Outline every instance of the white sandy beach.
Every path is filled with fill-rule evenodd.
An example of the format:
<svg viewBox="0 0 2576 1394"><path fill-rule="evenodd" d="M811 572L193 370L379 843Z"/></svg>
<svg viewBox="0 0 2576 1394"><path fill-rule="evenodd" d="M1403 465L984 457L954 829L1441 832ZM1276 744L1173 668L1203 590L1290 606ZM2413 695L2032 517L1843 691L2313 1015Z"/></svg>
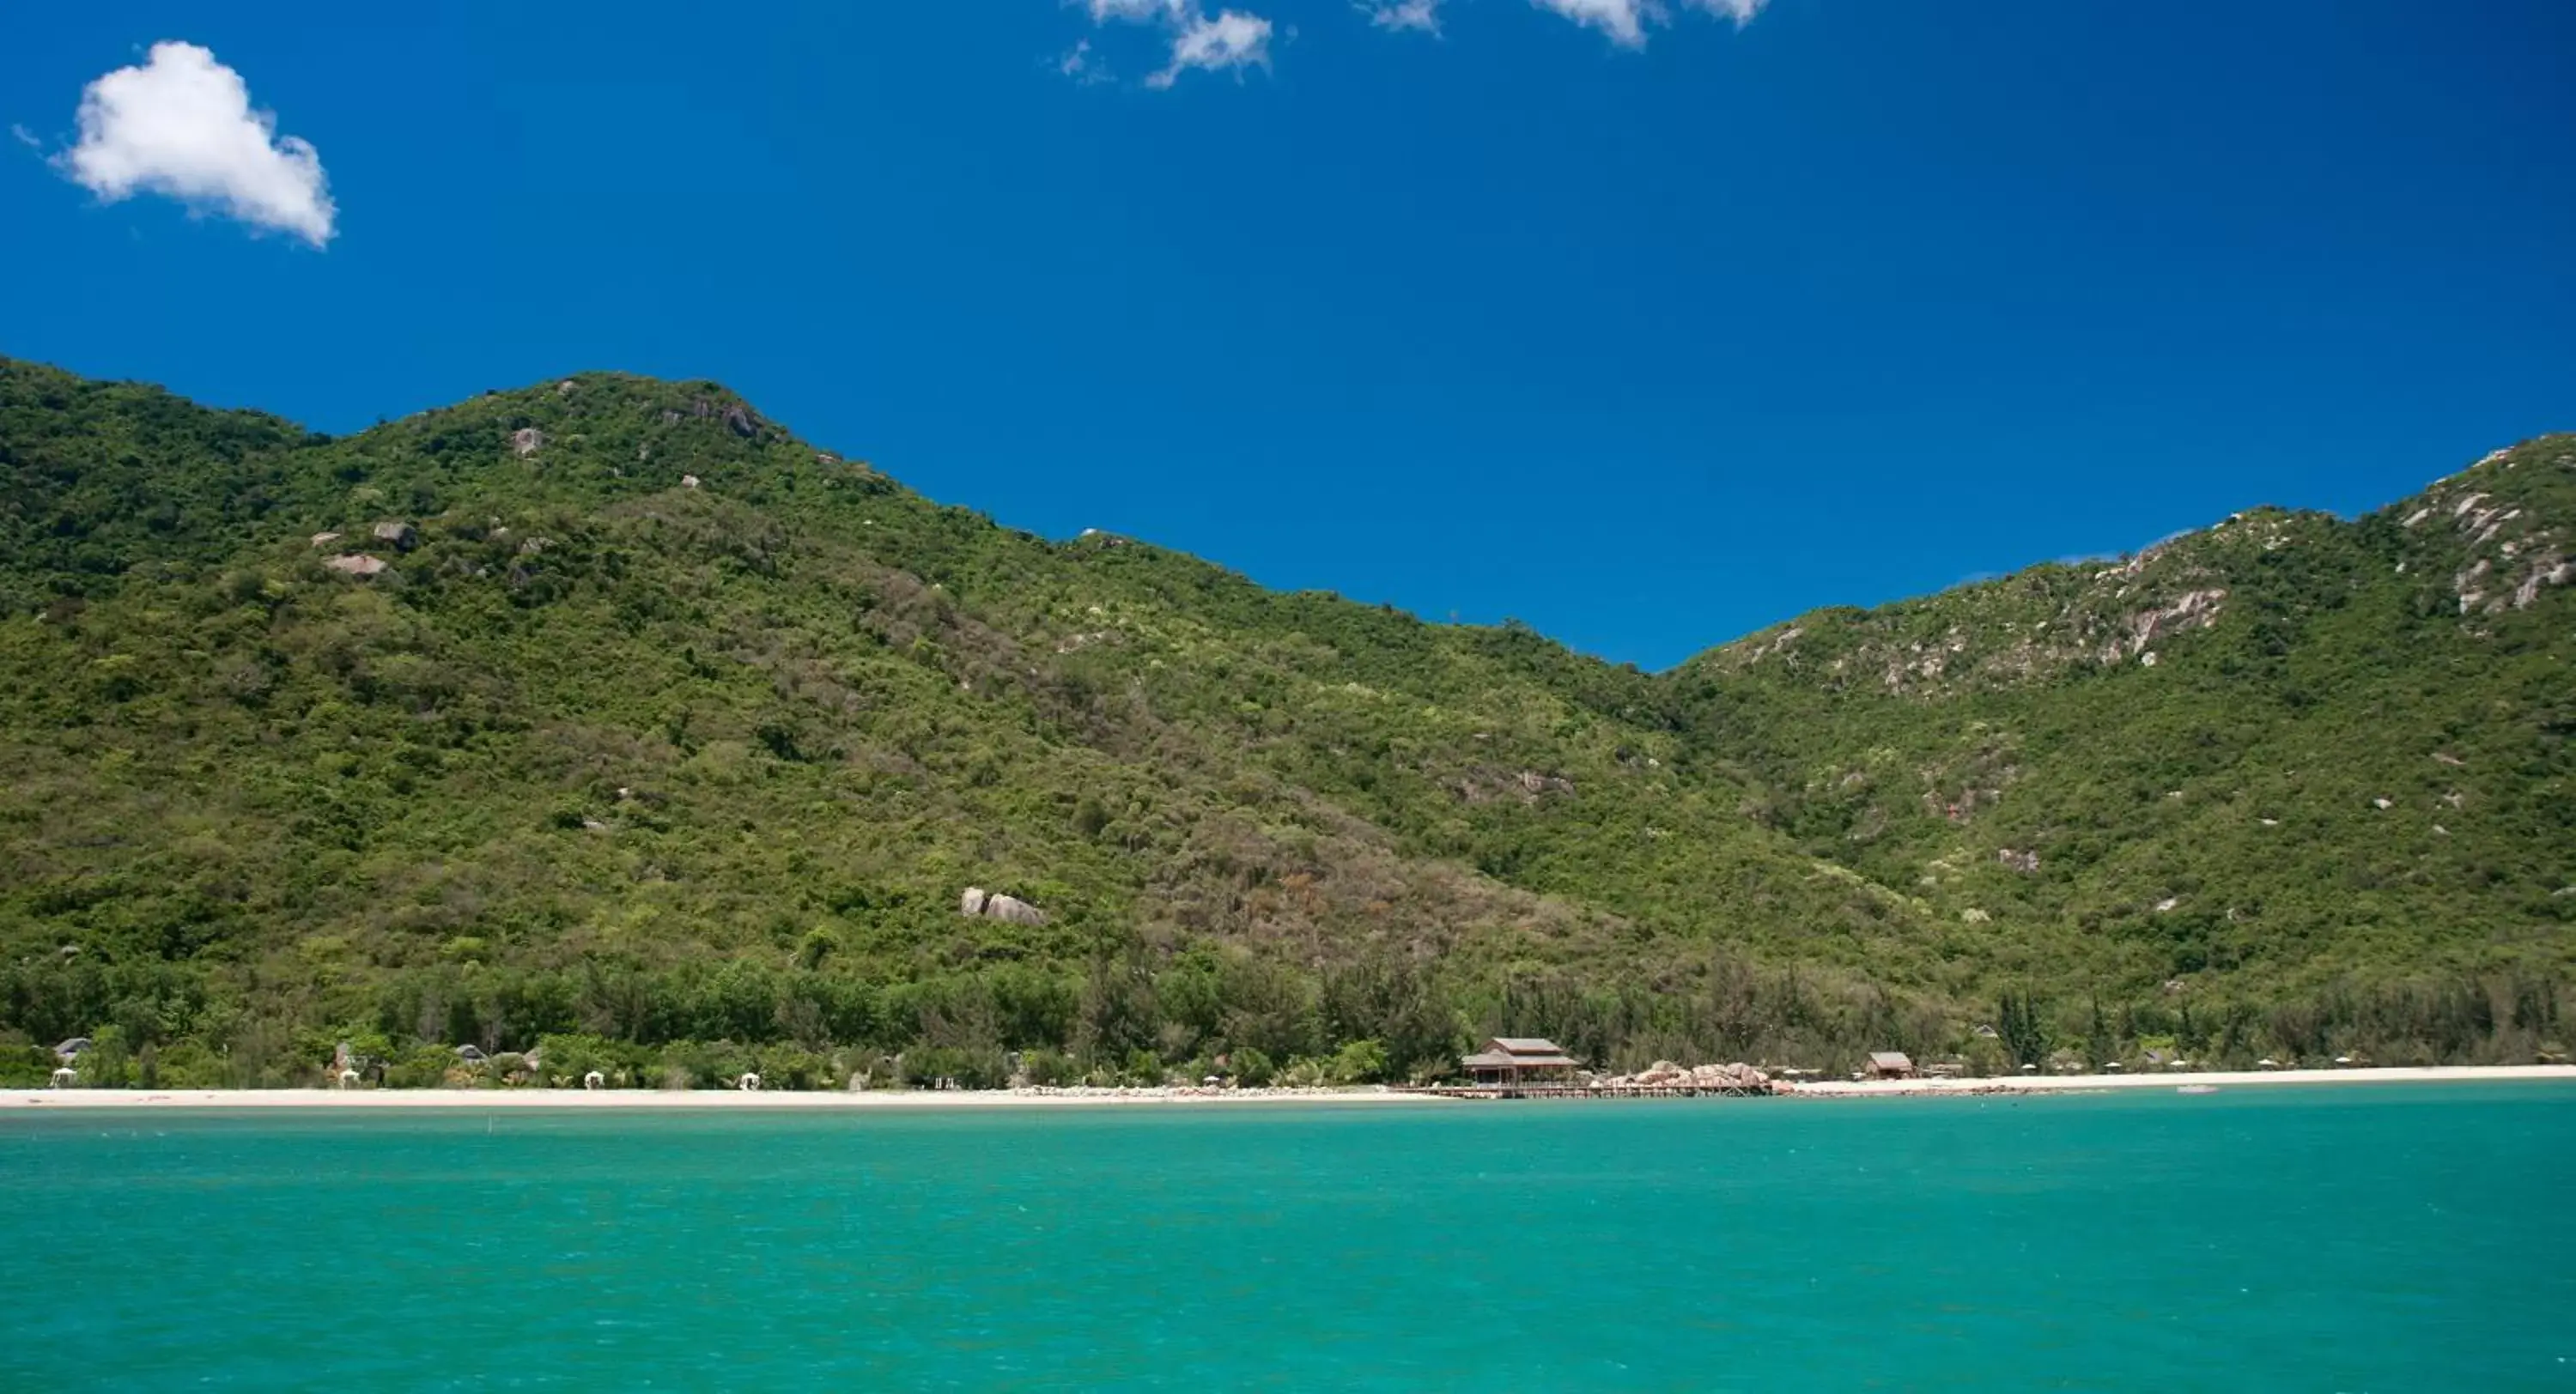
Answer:
<svg viewBox="0 0 2576 1394"><path fill-rule="evenodd" d="M1067 1092L1026 1090L889 1091L472 1089L300 1089L169 1090L23 1089L0 1091L0 1110L109 1108L250 1109L696 1109L839 1110L1192 1106L1236 1107L1266 1105L1369 1104L1420 1102L1423 1097L1388 1089L1191 1091L1146 1089Z"/></svg>
<svg viewBox="0 0 2576 1394"><path fill-rule="evenodd" d="M2289 1069L2234 1072L2185 1071L1884 1081L1825 1081L1797 1084L1792 1097L1879 1097L2084 1092L2114 1090L2176 1090L2184 1087L2215 1088L2342 1085L2528 1082L2576 1083L2576 1065L2496 1066Z"/></svg>
<svg viewBox="0 0 2576 1394"><path fill-rule="evenodd" d="M1374 1088L1337 1090L881 1091L554 1090L550 1089L424 1090L359 1089L147 1090L19 1089L0 1091L0 1111L35 1109L583 1109L928 1110L970 1108L1203 1107L1431 1103L1455 1102L1400 1090ZM2188 1086L2212 1088L2526 1082L2576 1084L2576 1066L2491 1066L2070 1075L1871 1082L1829 1081L1798 1084L1791 1098L1964 1097L2127 1090L2172 1091Z"/></svg>

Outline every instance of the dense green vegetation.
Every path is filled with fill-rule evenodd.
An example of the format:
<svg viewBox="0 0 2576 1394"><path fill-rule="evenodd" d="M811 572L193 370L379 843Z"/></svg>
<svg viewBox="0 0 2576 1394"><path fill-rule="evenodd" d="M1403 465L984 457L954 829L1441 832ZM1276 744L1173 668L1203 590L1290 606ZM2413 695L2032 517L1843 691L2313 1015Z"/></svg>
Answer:
<svg viewBox="0 0 2576 1394"><path fill-rule="evenodd" d="M1439 1070L1476 1033L1547 1033L1608 1064L1665 1056L1837 1065L1874 1046L2004 1065L2045 1052L2515 1059L2558 1049L2561 984L2576 957L2569 530L2576 522L2576 438L2537 439L2358 522L2261 510L2116 564L2049 567L1881 610L1821 612L1654 676L1578 657L1522 627L1447 627L1317 594L1274 594L1200 561L1105 534L1052 543L922 499L870 467L816 452L717 387L587 374L342 437L0 359L0 1081L44 1076L55 1039L90 1034L94 1082L312 1080L346 1040L400 1083L437 1080L467 1042L503 1058L541 1049L532 1077L712 1082L751 1067L780 1082L1163 1076L1398 1078ZM970 885L1037 905L1044 924L959 913Z"/></svg>

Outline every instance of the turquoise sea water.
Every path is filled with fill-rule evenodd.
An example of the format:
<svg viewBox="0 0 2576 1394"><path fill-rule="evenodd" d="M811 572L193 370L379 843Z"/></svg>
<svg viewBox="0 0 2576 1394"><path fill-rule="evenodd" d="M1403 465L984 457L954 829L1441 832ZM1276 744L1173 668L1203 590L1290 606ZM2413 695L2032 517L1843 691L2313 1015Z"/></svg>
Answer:
<svg viewBox="0 0 2576 1394"><path fill-rule="evenodd" d="M0 1389L962 1389L1019 1388L2467 1390L2576 1388L2576 1089L2541 1084L1918 1101L1745 1101L839 1114L0 1115Z"/></svg>

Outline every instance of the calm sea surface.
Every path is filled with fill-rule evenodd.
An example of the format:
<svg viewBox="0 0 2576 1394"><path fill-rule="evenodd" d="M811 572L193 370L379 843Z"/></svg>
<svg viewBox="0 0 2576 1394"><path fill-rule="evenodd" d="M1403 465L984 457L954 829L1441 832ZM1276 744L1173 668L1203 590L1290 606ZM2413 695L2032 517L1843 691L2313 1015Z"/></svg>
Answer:
<svg viewBox="0 0 2576 1394"><path fill-rule="evenodd" d="M1930 1101L1743 1101L840 1115L8 1115L0 1122L0 1390L749 1389L1737 1389L2576 1390L2576 1088L2541 1084Z"/></svg>

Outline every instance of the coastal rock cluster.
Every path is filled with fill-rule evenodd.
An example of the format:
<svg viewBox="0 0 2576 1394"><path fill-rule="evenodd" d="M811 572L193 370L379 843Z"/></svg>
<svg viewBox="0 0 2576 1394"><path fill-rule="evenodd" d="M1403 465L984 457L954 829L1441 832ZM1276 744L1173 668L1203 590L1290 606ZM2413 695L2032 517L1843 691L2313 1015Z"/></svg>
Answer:
<svg viewBox="0 0 2576 1394"><path fill-rule="evenodd" d="M1766 1093L1780 1089L1766 1071L1741 1062L1686 1067L1667 1060L1658 1060L1645 1069L1631 1074L1614 1076L1597 1082L1607 1088L1688 1088Z"/></svg>

